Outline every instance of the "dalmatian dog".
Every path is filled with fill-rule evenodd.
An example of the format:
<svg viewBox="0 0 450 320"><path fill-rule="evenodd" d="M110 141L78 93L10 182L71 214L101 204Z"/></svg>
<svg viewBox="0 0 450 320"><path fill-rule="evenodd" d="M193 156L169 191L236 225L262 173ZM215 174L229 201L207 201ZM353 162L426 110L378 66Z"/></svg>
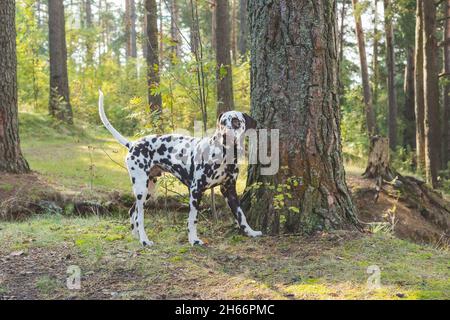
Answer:
<svg viewBox="0 0 450 320"><path fill-rule="evenodd" d="M104 125L119 143L127 148L126 164L133 187L133 192L136 200L130 211L130 217L132 233L140 242L144 246L150 246L154 243L148 239L144 227L144 203L152 197L157 179L163 172L171 173L189 188L190 199L189 203L190 209L188 221L188 238L191 245L202 245L203 243L197 236L197 215L202 195L208 189L218 185L233 214L237 224L249 237L257 237L263 234L259 231L255 231L248 225L245 215L241 208L236 189L236 180L238 175L237 150L242 145L245 132L250 129L256 129L256 121L247 114L235 111L222 113L218 118L216 131L212 137L198 138L174 134L158 135L149 135L135 142L130 142L119 133L111 124L107 118L104 109L104 96L100 90L99 95L99 114Z"/></svg>

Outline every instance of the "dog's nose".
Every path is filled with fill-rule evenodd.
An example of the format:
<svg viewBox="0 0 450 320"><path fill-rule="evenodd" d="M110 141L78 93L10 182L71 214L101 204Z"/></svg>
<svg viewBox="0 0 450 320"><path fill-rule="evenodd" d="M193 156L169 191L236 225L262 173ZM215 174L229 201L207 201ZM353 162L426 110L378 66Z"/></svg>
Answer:
<svg viewBox="0 0 450 320"><path fill-rule="evenodd" d="M233 118L232 121L232 125L233 129L239 129L240 127L240 122L238 118Z"/></svg>

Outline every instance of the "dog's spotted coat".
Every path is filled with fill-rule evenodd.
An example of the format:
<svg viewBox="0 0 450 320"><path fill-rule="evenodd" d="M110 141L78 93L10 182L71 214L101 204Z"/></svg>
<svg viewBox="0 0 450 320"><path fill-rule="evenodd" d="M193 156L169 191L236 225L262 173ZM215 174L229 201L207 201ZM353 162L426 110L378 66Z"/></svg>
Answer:
<svg viewBox="0 0 450 320"><path fill-rule="evenodd" d="M189 188L190 198L190 211L188 221L188 237L191 245L200 245L204 243L197 237L197 215L201 199L204 191L215 186L219 186L239 226L248 236L255 237L262 235L261 231L254 231L248 224L240 205L236 190L236 180L238 175L237 156L237 147L245 131L249 129L256 129L256 122L246 114L235 111L226 112L219 116L217 129L214 135L208 138L196 138L174 134L160 135L151 135L135 142L130 142L112 127L105 114L103 106L103 95L100 90L99 105L99 111L102 122L117 140L129 150L125 160L131 180L136 201L130 210L130 217L132 232L135 237L139 239L142 245L147 246L154 244L147 237L144 227L144 203L154 195L154 189L157 178L164 172L171 173ZM226 142L227 138L239 142L230 144L231 148ZM232 152L231 164L227 156Z"/></svg>

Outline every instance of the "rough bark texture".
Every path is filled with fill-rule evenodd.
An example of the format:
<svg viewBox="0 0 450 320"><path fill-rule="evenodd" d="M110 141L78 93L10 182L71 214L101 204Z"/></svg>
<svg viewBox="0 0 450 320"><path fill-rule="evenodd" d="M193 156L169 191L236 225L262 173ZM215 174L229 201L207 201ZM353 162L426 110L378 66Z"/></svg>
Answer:
<svg viewBox="0 0 450 320"><path fill-rule="evenodd" d="M447 0L444 6L444 16L446 19L444 25L444 70L446 78L446 84L444 88L444 97L443 101L444 105L443 116L443 145L442 160L444 168L450 161L450 0Z"/></svg>
<svg viewBox="0 0 450 320"><path fill-rule="evenodd" d="M126 40L127 38L126 47L126 56L128 57L137 58L137 44L136 38L137 40L136 27L136 11L135 0L126 0L126 9L125 13L126 29Z"/></svg>
<svg viewBox="0 0 450 320"><path fill-rule="evenodd" d="M282 188L283 184L289 184L289 177L301 178L303 182L299 185L292 184L289 193L292 197L285 196L284 206L278 210L274 204L274 198L279 191L263 187L250 189L244 194L243 203L253 224L266 232L277 233L282 228L286 232L310 232L327 229L354 228L358 225L356 217L356 209L352 202L345 180L342 156L340 130L340 117L338 97L337 56L335 25L336 2L327 0L308 1L280 0L249 0L249 7L251 46L251 114L258 122L260 128L279 129L280 139L280 168L277 174L270 176L261 175L262 164L249 166L247 185L252 186L258 182L268 183Z"/></svg>
<svg viewBox="0 0 450 320"><path fill-rule="evenodd" d="M16 45L15 12L15 0L4 0L0 7L0 82L0 172L24 173L29 171L29 167L21 152L18 125L17 84L17 68Z"/></svg>
<svg viewBox="0 0 450 320"><path fill-rule="evenodd" d="M69 123L73 123L73 115L69 95L69 90L67 66L67 51L65 35L65 22L63 2L58 0L49 0L48 4L49 20L48 18L49 30L49 44L50 66L50 89L49 110L50 114L58 119Z"/></svg>
<svg viewBox="0 0 450 320"><path fill-rule="evenodd" d="M229 0L221 0L216 2L216 70L217 92L217 113L219 114L226 111L235 109L234 108L233 85L232 80L231 55L230 40L230 25L229 4Z"/></svg>
<svg viewBox="0 0 450 320"><path fill-rule="evenodd" d="M367 58L366 53L364 31L363 31L361 18L359 10L359 4L358 0L352 0L354 12L355 22L355 26L357 38L359 55L360 57L361 73L365 106L367 131L368 131L369 138L370 137L377 133L376 119L374 110L373 105L372 95L369 78Z"/></svg>
<svg viewBox="0 0 450 320"><path fill-rule="evenodd" d="M414 69L414 48L408 48L407 63L405 69L404 89L405 101L404 108L403 112L405 121L405 128L403 134L403 144L406 146L410 146L412 150L416 148L415 129L415 105L414 74L415 70Z"/></svg>
<svg viewBox="0 0 450 320"><path fill-rule="evenodd" d="M158 8L155 0L145 0L145 6L147 21L147 60L147 70L148 92L148 99L151 111L160 113L162 109L162 99L160 94L154 94L152 91L159 86L160 81L159 70L159 57L158 34L158 21L157 12Z"/></svg>
<svg viewBox="0 0 450 320"><path fill-rule="evenodd" d="M440 166L440 140L439 101L439 88L437 60L438 51L436 33L436 7L433 1L423 1L424 35L424 92L425 102L424 106L425 134L425 170L428 184L429 183L434 189L437 185L438 170Z"/></svg>
<svg viewBox="0 0 450 320"><path fill-rule="evenodd" d="M397 100L395 85L395 65L394 42L394 36L392 20L392 15L391 0L384 0L385 20L386 46L386 60L388 75L387 79L388 93L388 111L389 109L388 120L389 144L391 150L395 150L397 143L397 115L398 111Z"/></svg>
<svg viewBox="0 0 450 320"><path fill-rule="evenodd" d="M238 44L240 55L244 57L247 52L247 47L248 29L248 25L247 18L248 20L247 7L247 1L249 0L240 0L239 15L239 37Z"/></svg>
<svg viewBox="0 0 450 320"><path fill-rule="evenodd" d="M390 168L389 145L389 139L378 136L371 137L369 152L368 164L365 173L362 175L366 178L377 179L382 179L386 180L391 181L395 176Z"/></svg>
<svg viewBox="0 0 450 320"><path fill-rule="evenodd" d="M416 19L416 30L415 59L415 106L416 128L416 160L419 171L425 170L425 139L424 116L424 58L423 43L424 45L423 36L423 0L417 0Z"/></svg>
<svg viewBox="0 0 450 320"><path fill-rule="evenodd" d="M217 23L216 21L217 17L216 12L216 0L212 0L210 1L211 5L211 44L214 51L216 50L216 27Z"/></svg>

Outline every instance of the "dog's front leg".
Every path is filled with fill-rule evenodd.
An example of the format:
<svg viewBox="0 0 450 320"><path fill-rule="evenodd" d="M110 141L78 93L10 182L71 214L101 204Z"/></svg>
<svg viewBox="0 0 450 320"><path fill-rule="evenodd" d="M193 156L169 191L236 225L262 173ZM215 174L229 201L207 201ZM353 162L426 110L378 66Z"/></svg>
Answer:
<svg viewBox="0 0 450 320"><path fill-rule="evenodd" d="M220 189L228 204L235 217L236 222L241 229L250 237L258 237L262 235L262 231L255 231L248 225L246 217L243 211L240 206L240 202L237 195L236 188L236 182L233 180L231 180L222 185Z"/></svg>
<svg viewBox="0 0 450 320"><path fill-rule="evenodd" d="M197 235L197 216L199 208L202 195L202 192L197 189L193 188L190 191L190 209L188 221L188 238L191 245L203 245L203 241L200 240Z"/></svg>

